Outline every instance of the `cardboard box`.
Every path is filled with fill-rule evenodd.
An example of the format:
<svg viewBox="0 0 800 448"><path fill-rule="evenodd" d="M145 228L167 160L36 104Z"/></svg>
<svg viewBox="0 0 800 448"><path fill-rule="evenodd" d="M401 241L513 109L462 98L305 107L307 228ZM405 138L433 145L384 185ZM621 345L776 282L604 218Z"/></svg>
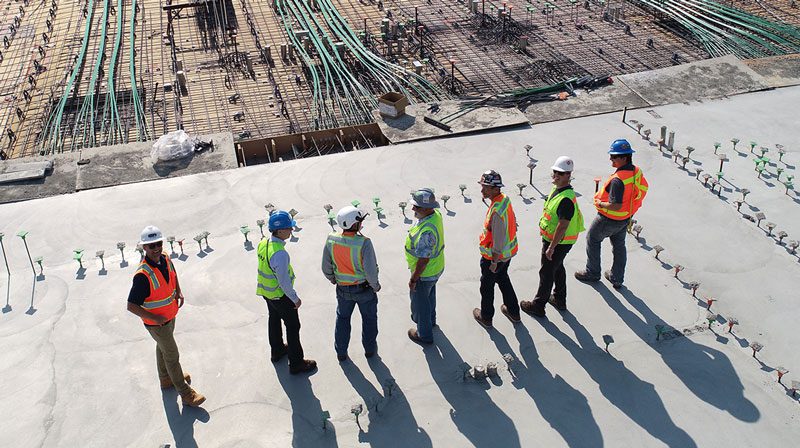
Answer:
<svg viewBox="0 0 800 448"><path fill-rule="evenodd" d="M397 92L389 92L378 98L379 113L385 117L396 118L405 114L405 108L409 103L407 98L403 95Z"/></svg>

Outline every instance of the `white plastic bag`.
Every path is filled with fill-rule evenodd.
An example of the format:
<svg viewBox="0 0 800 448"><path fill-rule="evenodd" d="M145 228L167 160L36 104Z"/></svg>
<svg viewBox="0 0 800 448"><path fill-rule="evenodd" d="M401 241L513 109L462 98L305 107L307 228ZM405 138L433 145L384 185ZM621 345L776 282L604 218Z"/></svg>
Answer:
<svg viewBox="0 0 800 448"><path fill-rule="evenodd" d="M190 137L184 130L177 130L168 133L160 137L154 144L151 153L151 158L154 163L165 161L175 160L187 157L193 154L195 147L195 138Z"/></svg>

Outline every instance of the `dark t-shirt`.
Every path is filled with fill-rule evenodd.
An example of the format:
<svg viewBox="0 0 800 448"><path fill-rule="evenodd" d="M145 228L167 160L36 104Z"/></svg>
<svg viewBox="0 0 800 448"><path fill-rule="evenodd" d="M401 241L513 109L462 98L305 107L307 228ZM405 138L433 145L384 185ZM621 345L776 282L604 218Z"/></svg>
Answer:
<svg viewBox="0 0 800 448"><path fill-rule="evenodd" d="M145 300L150 294L150 285L149 280L146 275L139 273L134 276L133 284L128 297L128 302L141 306L143 305ZM166 257L162 254L157 265L145 257L145 261L152 269L158 269L167 281L169 281L169 276Z"/></svg>
<svg viewBox="0 0 800 448"><path fill-rule="evenodd" d="M558 206L557 211L557 215L560 220L571 220L574 214L575 207L571 200L563 197ZM562 188L557 189L551 194L551 198L556 195L568 189L572 189L571 184Z"/></svg>
<svg viewBox="0 0 800 448"><path fill-rule="evenodd" d="M617 178L613 178L609 184L606 188L606 190L609 194L609 202L613 204L621 204L623 199L624 191L624 185L622 181ZM634 171L636 167L632 164L627 164L617 169L617 172L622 171Z"/></svg>

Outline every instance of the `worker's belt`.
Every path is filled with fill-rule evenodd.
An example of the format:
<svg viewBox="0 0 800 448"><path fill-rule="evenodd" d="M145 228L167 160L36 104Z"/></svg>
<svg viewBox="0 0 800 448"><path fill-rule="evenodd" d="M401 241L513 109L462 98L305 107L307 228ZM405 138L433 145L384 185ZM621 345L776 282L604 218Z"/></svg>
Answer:
<svg viewBox="0 0 800 448"><path fill-rule="evenodd" d="M345 285L339 284L337 283L336 287L342 289L346 291L359 292L370 288L370 286L368 282L364 282L360 283L351 285Z"/></svg>

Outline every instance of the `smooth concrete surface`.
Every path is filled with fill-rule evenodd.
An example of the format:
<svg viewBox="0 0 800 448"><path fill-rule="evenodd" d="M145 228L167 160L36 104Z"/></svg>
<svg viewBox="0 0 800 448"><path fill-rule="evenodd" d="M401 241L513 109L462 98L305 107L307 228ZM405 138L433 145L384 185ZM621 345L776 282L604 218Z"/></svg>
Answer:
<svg viewBox="0 0 800 448"><path fill-rule="evenodd" d="M800 162L793 111L800 100L800 88L788 88L718 100L653 108L659 119L643 110L628 115L655 130L661 123L676 131L676 148L695 146L692 158L713 172L713 141L722 141L729 156L722 199L644 140L615 113L540 125L530 129L437 140L91 190L50 198L0 205L0 229L12 274L0 278L7 302L0 317L0 411L5 417L0 446L27 447L271 446L490 447L661 447L793 446L800 435L798 402L776 379L776 366L790 369L783 381L788 386L800 370L796 349L800 261L732 206L737 187L751 189L746 210L757 207L795 238L799 237L797 195L787 195L772 179L757 180L749 157L727 150L731 136L769 146L782 142L788 150L784 176ZM541 244L537 226L554 159L563 153L575 159L574 183L587 224L592 218L593 178L611 173L606 148L613 139L630 138L651 188L637 219L644 228L640 242L629 236L625 288L617 292L605 281L586 286L571 276L585 264L585 233L567 257L569 312L562 314L548 307L548 321L526 316L515 326L497 312L492 330L483 330L470 315L479 302L478 238L485 213L476 181L483 171L494 168L502 174L518 218L520 249L509 270L519 299L530 299L537 284ZM324 203L340 208L357 198L366 209L378 196L386 215L380 223L372 211L363 233L373 239L380 265L379 357L367 361L360 346L360 320L355 312L349 362L338 363L333 348L334 290L318 269L328 227ZM192 375L192 386L209 397L202 409L183 409L174 391L159 391L152 340L125 303L138 255L133 249L142 226L155 223L168 235L185 238L184 252L174 258L186 300L176 323L183 368ZM286 362L269 363L265 303L255 295L257 220L265 218L266 203L298 211L298 230L288 248L297 274L304 352L319 362L319 371L311 377L289 376ZM411 326L403 243L410 222L396 204L422 185L451 196L444 211L447 267L437 287L438 328L433 346L423 348L409 341L405 332ZM498 363L499 375L486 380L464 379L464 365ZM13 234L25 229L31 256L44 256L44 276L34 276L22 240ZM520 196L514 184L528 181L526 143L537 163L532 184ZM721 315L708 329L704 297L718 298L711 309ZM209 230L209 246L200 250L191 236ZM78 247L85 250L83 271L71 255ZM671 329L664 340L656 341L655 324ZM748 342L764 343L764 349L753 359ZM741 321L729 335L725 319L732 315ZM127 241L124 264L115 248L117 241ZM357 424L350 410L357 403L365 406ZM610 245L603 243L603 265L610 266ZM696 300L685 283L701 281ZM105 271L92 254L105 249ZM248 243L238 229L246 223L252 230ZM383 387L390 377L397 383L391 392ZM603 335L614 338L606 353ZM666 248L656 261L654 245ZM675 279L673 265L686 266ZM323 430L322 410L331 414ZM468 185L462 198L457 185ZM502 355L513 355L508 367Z"/></svg>
<svg viewBox="0 0 800 448"><path fill-rule="evenodd" d="M771 87L763 77L734 56L727 56L689 63L661 69L623 75L615 78L623 83L650 105L670 104L708 98L717 98L766 89Z"/></svg>
<svg viewBox="0 0 800 448"><path fill-rule="evenodd" d="M519 126L526 126L530 124L524 114L515 108L480 107L458 116L452 117L450 122L446 117L458 113L465 103L460 101L444 101L436 103L421 103L407 106L405 114L397 118L383 117L377 110L373 111L373 115L382 132L391 143L396 144L424 140L433 138L487 131ZM424 121L425 115L437 120L445 120L445 124L451 127L451 131L447 131ZM434 104L440 106L437 111L429 109Z"/></svg>

